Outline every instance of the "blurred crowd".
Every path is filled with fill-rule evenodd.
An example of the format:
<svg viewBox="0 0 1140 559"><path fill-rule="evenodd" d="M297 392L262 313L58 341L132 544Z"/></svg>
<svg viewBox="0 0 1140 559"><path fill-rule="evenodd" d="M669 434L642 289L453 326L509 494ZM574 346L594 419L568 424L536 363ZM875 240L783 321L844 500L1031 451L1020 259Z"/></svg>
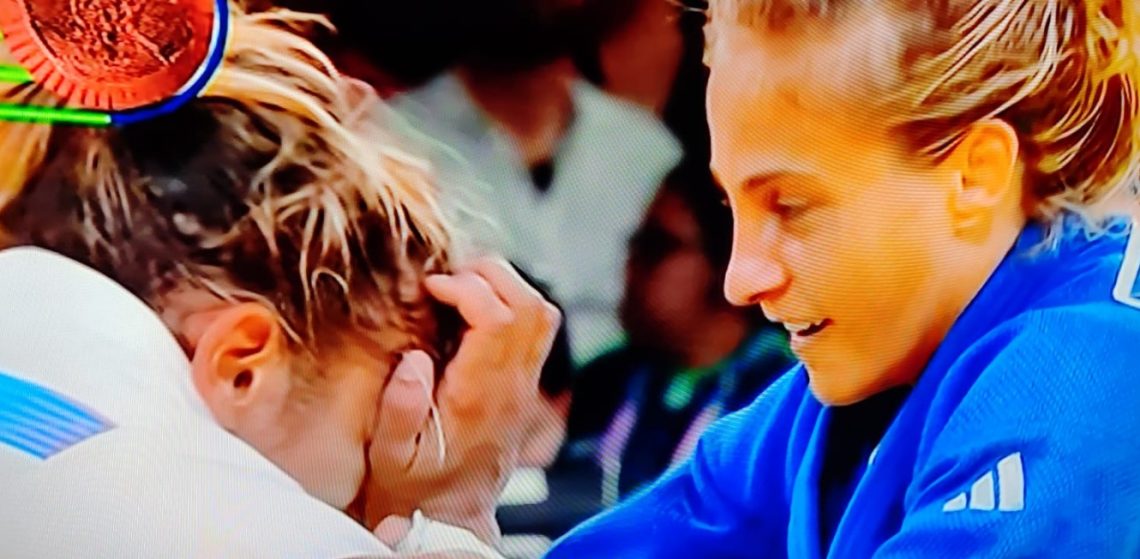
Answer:
<svg viewBox="0 0 1140 559"><path fill-rule="evenodd" d="M573 525L649 483L691 452L701 432L714 420L749 403L792 363L785 332L752 309L734 308L725 301L722 288L732 244L732 217L708 168L708 132L704 116L703 7L700 2L669 0L422 0L415 2L340 0L281 0L276 4L326 14L338 31L321 35L318 41L342 71L371 84L388 100L387 113L375 115L405 133L431 163L469 251L502 253L564 312L565 323L543 375L542 387L549 418L521 451L524 468L507 488L499 515L504 535L521 541L517 557L534 556Z"/></svg>

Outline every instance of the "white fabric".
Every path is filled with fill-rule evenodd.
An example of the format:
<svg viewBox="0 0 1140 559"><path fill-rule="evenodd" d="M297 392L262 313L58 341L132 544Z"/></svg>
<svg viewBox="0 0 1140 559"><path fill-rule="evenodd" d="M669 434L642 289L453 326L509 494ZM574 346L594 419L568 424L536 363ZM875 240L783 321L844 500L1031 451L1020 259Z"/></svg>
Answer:
<svg viewBox="0 0 1140 559"><path fill-rule="evenodd" d="M43 461L0 444L0 557L150 557L171 559L383 557L393 553L343 513L308 495L298 483L249 446L217 426L192 385L188 361L172 335L149 308L111 280L66 258L38 249L22 248L0 251L0 371L68 396L113 422L115 427Z"/></svg>
<svg viewBox="0 0 1140 559"><path fill-rule="evenodd" d="M447 205L477 248L504 255L550 286L554 296L564 307L575 361L585 362L621 339L617 311L624 287L624 270L627 242L667 173L681 160L681 145L655 115L579 81L573 87L574 119L555 156L553 181L547 193L537 191L511 137L484 115L454 74L445 74L419 89L393 99L392 105L403 122L428 143L428 155L437 170Z"/></svg>
<svg viewBox="0 0 1140 559"><path fill-rule="evenodd" d="M497 552L482 542L469 531L431 520L417 510L413 516L411 529L403 541L396 546L396 550L402 555L412 555L461 551L473 552L489 558L496 558L501 557Z"/></svg>

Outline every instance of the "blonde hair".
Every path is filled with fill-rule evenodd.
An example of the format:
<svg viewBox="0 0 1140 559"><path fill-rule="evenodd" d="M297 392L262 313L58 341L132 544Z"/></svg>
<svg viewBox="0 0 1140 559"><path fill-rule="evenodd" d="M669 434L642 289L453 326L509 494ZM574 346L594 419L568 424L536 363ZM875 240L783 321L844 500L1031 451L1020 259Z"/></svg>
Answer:
<svg viewBox="0 0 1140 559"><path fill-rule="evenodd" d="M202 96L171 115L121 128L101 129L0 122L0 152L5 168L0 177L0 229L6 229L10 243L42 245L94 266L161 310L165 293L185 287L205 289L229 301L259 301L276 310L290 339L310 350L324 333L343 333L345 328L397 328L443 344L438 327L447 314L421 291L424 274L447 271L451 238L425 164L399 148L377 119L383 108L372 89L338 74L327 57L298 33L306 26L325 23L320 18L284 10L251 14L234 7L232 35L223 66ZM52 97L36 86L0 87L0 102L51 104Z"/></svg>
<svg viewBox="0 0 1140 559"><path fill-rule="evenodd" d="M1135 212L1137 175L1140 170L1140 101L1136 98L1140 72L1140 7L1136 0L710 0L711 19L770 31L808 22L837 21L859 9L889 9L901 24L902 58L898 83L884 84L883 108L919 152L936 159L949 152L971 124L987 118L1002 118L1018 131L1025 155L1029 192L1035 204L1032 217L1051 225L1055 234L1065 213L1075 213L1094 229L1107 214Z"/></svg>

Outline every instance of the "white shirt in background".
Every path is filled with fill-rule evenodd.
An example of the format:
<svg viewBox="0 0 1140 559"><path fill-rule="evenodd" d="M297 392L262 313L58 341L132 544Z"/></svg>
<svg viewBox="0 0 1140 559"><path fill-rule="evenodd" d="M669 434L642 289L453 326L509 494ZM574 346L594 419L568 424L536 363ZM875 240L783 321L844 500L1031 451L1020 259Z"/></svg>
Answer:
<svg viewBox="0 0 1140 559"><path fill-rule="evenodd" d="M620 340L622 331L616 312L623 292L627 243L667 173L682 159L681 145L653 113L603 92L581 80L573 85L574 119L553 160L554 176L545 194L536 189L530 174L510 136L484 115L455 74L447 74L390 101L415 135L428 142L428 156L437 171L446 205L478 248L501 254L550 286L554 298L563 306L574 358L579 364L592 359Z"/></svg>

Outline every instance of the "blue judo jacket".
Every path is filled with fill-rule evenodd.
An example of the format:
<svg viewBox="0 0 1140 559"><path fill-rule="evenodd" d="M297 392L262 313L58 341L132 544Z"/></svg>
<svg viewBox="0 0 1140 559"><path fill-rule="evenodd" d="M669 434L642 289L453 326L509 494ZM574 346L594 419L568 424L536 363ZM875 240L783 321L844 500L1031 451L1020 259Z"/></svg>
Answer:
<svg viewBox="0 0 1140 559"><path fill-rule="evenodd" d="M566 534L546 555L547 559L639 558L933 558L1084 557L1100 559L1140 557L1140 284L1140 232L1131 235L1127 221L1115 221L1107 234L1091 237L1070 224L1056 243L1038 252L1044 233L1031 225L952 328L918 380L889 412L888 419L843 477L845 490L835 491L823 478L825 454L844 441L834 440L832 421L843 409L823 406L811 394L803 367L797 366L746 408L718 422L705 434L692 458L634 497Z"/></svg>

